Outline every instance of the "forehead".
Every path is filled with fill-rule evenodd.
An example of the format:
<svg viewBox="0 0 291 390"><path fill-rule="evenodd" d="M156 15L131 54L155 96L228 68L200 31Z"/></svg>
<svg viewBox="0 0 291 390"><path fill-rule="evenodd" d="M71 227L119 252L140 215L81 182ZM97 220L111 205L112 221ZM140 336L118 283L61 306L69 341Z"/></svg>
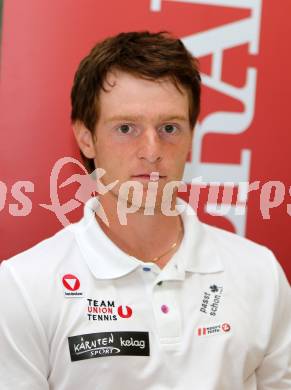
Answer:
<svg viewBox="0 0 291 390"><path fill-rule="evenodd" d="M183 114L188 110L188 94L186 89L179 84L179 90L172 80L168 78L163 78L155 80L150 80L119 70L109 71L104 82L104 90L101 89L99 97L100 116L106 116L113 113L112 111L122 114L138 112L145 115L154 115L165 111L166 114L173 110L178 113Z"/></svg>

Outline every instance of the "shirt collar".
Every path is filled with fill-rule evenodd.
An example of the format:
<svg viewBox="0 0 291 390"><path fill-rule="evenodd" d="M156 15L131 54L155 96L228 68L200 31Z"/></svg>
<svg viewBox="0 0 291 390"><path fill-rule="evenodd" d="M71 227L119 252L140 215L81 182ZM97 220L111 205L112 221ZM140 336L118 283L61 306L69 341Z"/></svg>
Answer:
<svg viewBox="0 0 291 390"><path fill-rule="evenodd" d="M91 271L97 279L113 279L121 277L133 271L140 265L140 261L124 252L116 245L115 245L103 231L95 218L95 213L99 205L98 197L93 197L86 202L84 208L84 216L76 225L75 236L80 248Z"/></svg>
<svg viewBox="0 0 291 390"><path fill-rule="evenodd" d="M177 198L177 209L181 208L181 215L184 227L184 236L181 244L178 250L174 255L171 260L175 261L179 269L194 273L214 273L223 271L223 266L216 246L211 236L210 235L206 225L200 222L192 207L186 202L179 198Z"/></svg>
<svg viewBox="0 0 291 390"><path fill-rule="evenodd" d="M92 197L86 203L84 207L84 216L78 223L74 224L74 231L76 240L93 275L98 279L113 279L122 277L140 267L145 265L145 263L125 253L116 245L115 245L103 231L95 218L95 213L99 205L98 197ZM177 209L182 208L181 215L184 227L184 236L179 248L165 268L160 272L167 275L166 279L184 279L186 271L194 273L211 273L223 271L223 268L220 259L211 239L205 230L205 227L198 219L190 205L181 199L177 197Z"/></svg>

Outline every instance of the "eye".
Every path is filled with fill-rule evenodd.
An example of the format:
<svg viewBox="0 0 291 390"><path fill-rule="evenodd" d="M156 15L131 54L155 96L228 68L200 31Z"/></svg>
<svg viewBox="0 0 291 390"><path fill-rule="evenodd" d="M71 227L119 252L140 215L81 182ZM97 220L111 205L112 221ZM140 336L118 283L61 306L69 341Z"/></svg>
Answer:
<svg viewBox="0 0 291 390"><path fill-rule="evenodd" d="M123 125L119 126L117 130L121 133L124 134L129 134L132 130L132 126L128 124L121 124Z"/></svg>
<svg viewBox="0 0 291 390"><path fill-rule="evenodd" d="M173 124L167 124L162 127L163 131L167 134L173 134L177 132L178 130L177 126Z"/></svg>

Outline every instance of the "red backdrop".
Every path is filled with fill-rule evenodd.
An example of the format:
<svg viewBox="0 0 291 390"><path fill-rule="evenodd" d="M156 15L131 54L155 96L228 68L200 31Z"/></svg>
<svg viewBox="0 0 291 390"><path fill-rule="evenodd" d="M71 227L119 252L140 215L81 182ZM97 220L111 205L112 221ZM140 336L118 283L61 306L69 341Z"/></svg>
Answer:
<svg viewBox="0 0 291 390"><path fill-rule="evenodd" d="M40 204L51 204L52 188L50 176L55 163L64 156L78 158L79 154L73 138L70 123L70 90L74 73L80 60L98 40L121 31L148 29L153 31L168 30L182 38L189 49L200 58L203 77L203 108L196 131L192 160L187 163L184 179L188 182L199 175L204 182L233 182L237 191L238 182L259 182L259 189L250 193L246 206L241 207L241 215L235 215L233 208L224 217L211 215L211 201L208 188L202 189L199 204L199 215L204 221L239 233L273 249L291 281L291 259L289 251L289 240L291 205L290 176L290 156L291 132L289 114L291 79L291 55L288 49L291 26L289 19L291 5L289 0L280 0L280 4L271 0L179 0L126 0L122 1L70 0L30 0L23 2L16 0L6 0L3 7L1 56L0 113L1 140L0 147L0 259L6 259L45 238L62 228L62 223L53 212ZM58 189L61 205L73 199L80 185L76 182ZM60 173L58 184L80 170L74 163L67 163ZM66 216L72 223L80 218L82 211L81 202L76 201ZM270 219L266 219L269 204L278 205L269 210ZM235 204L237 200L236 191L230 203ZM180 195L187 200L187 194Z"/></svg>

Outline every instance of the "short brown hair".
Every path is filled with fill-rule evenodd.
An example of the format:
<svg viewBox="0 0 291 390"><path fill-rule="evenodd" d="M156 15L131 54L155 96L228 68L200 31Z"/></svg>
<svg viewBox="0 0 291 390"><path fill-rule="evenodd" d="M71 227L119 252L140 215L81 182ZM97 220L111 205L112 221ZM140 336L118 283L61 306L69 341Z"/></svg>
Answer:
<svg viewBox="0 0 291 390"><path fill-rule="evenodd" d="M79 120L94 134L99 115L99 96L101 88L105 90L103 84L109 71L113 69L118 69L143 78L152 80L169 77L179 90L179 84L186 88L189 96L189 120L192 128L195 124L200 111L201 80L198 67L198 62L185 47L181 40L172 36L166 31L151 33L147 31L140 32L124 32L104 40L96 44L91 51L81 62L76 72L71 93L71 102L72 106L71 117L72 122ZM81 157L90 174L95 168L93 159L86 158L80 150Z"/></svg>

